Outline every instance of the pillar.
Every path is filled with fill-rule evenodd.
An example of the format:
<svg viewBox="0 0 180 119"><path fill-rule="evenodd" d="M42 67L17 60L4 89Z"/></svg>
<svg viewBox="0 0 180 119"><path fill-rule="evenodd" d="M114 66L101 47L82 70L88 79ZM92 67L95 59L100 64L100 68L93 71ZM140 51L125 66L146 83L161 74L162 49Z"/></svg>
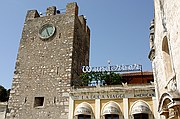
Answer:
<svg viewBox="0 0 180 119"><path fill-rule="evenodd" d="M100 99L96 99L95 102L95 117L96 119L100 119L101 112L99 111L101 111L100 108L101 108L100 105Z"/></svg>
<svg viewBox="0 0 180 119"><path fill-rule="evenodd" d="M128 99L129 98L123 98L123 105L124 115L124 119L130 119L128 118L129 114L129 111L128 106L129 108Z"/></svg>
<svg viewBox="0 0 180 119"><path fill-rule="evenodd" d="M68 119L73 119L74 111L74 101L70 95L69 98L69 112Z"/></svg>

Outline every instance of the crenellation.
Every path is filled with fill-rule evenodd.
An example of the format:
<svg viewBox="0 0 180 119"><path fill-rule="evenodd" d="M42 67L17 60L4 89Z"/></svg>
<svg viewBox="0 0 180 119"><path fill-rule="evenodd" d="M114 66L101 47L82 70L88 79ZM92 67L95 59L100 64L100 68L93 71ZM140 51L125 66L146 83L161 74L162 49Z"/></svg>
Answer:
<svg viewBox="0 0 180 119"><path fill-rule="evenodd" d="M78 8L77 3L73 2L75 3L68 3L66 7L66 15L78 16Z"/></svg>
<svg viewBox="0 0 180 119"><path fill-rule="evenodd" d="M48 7L46 11L46 15L48 16L52 15L56 15L57 11L55 6L51 6L53 7Z"/></svg>
<svg viewBox="0 0 180 119"><path fill-rule="evenodd" d="M26 17L26 21L39 17L40 17L40 16L37 10L28 10L27 13Z"/></svg>

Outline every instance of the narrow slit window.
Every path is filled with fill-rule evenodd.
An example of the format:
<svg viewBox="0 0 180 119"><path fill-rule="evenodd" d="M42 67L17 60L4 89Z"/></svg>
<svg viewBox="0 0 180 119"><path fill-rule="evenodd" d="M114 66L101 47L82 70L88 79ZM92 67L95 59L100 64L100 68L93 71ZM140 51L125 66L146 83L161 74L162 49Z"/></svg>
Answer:
<svg viewBox="0 0 180 119"><path fill-rule="evenodd" d="M35 97L34 106L35 107L40 107L44 105L44 97Z"/></svg>

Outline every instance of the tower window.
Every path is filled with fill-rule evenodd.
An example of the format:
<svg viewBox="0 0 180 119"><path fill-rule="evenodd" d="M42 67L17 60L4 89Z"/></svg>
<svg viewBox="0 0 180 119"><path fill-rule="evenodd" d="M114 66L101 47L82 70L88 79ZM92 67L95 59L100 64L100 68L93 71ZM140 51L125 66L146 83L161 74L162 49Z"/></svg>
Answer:
<svg viewBox="0 0 180 119"><path fill-rule="evenodd" d="M34 107L38 107L43 106L44 102L44 97L35 97L34 103Z"/></svg>

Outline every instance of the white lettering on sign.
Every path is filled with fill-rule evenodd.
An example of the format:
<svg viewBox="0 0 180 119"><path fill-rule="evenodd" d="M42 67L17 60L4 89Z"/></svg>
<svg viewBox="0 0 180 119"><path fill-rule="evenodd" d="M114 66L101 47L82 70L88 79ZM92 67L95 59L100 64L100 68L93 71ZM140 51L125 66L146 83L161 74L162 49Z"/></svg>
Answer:
<svg viewBox="0 0 180 119"><path fill-rule="evenodd" d="M133 64L131 65L122 65L108 66L93 67L89 66L82 66L82 70L84 73L89 72L102 72L106 71L121 72L136 71L141 71L142 69L142 65L138 64Z"/></svg>

